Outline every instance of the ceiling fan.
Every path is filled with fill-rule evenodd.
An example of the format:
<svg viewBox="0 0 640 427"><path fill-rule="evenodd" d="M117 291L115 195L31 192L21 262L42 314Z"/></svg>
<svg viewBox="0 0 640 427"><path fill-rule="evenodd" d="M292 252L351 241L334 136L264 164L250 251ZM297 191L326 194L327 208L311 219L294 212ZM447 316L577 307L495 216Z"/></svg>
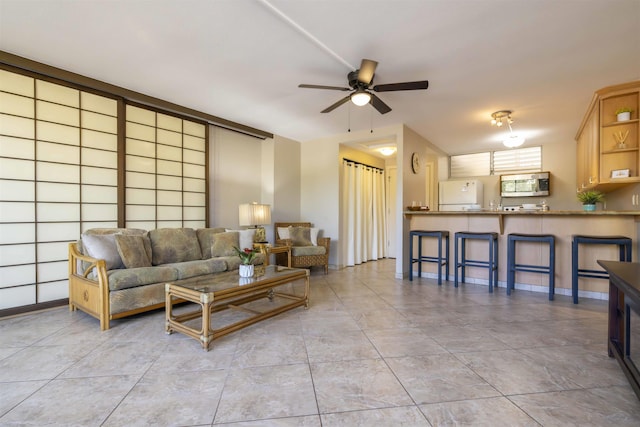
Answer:
<svg viewBox="0 0 640 427"><path fill-rule="evenodd" d="M351 91L353 92L322 111L322 113L328 113L350 100L355 104L361 106L370 103L376 110L382 114L388 113L392 109L372 92L382 92L412 90L422 90L428 88L428 80L410 82L394 83L371 86L373 82L374 75L378 62L363 58L359 69L348 73L348 83L350 87L328 86L321 85L301 84L297 87L304 88L321 89L345 91Z"/></svg>

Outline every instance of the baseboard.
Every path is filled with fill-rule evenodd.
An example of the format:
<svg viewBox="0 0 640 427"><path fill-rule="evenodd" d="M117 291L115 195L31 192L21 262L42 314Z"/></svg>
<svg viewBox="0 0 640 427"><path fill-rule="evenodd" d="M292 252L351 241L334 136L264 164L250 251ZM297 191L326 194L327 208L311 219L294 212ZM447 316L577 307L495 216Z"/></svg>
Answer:
<svg viewBox="0 0 640 427"><path fill-rule="evenodd" d="M544 286L520 283L515 283L514 286L515 290L522 290L543 293L548 293L548 286ZM585 298L608 301L609 294L605 292L599 292L579 290L579 298ZM468 283L487 286L489 285L488 279L482 279L478 278L466 277L464 283ZM561 295L572 296L572 290L568 288L563 288L555 287L555 295ZM422 277L437 280L438 276L437 273L422 273ZM506 288L506 281L498 281L498 288ZM444 276L442 280L454 281L454 276L450 274L447 280ZM414 271L414 277L418 277L416 273Z"/></svg>

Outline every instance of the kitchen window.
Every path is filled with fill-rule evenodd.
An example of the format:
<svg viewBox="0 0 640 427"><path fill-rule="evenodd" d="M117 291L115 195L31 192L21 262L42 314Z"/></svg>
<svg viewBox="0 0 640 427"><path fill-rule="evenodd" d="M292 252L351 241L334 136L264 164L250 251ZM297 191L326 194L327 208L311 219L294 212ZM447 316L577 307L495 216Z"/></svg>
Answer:
<svg viewBox="0 0 640 427"><path fill-rule="evenodd" d="M542 171L542 151L541 146L515 149L450 156L450 178L463 178L496 175L506 172L525 172Z"/></svg>

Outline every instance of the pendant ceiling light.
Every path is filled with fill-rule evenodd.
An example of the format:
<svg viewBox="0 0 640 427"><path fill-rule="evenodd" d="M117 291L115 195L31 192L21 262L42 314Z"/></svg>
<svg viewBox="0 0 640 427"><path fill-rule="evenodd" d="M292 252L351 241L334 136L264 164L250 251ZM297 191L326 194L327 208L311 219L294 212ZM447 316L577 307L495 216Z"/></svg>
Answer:
<svg viewBox="0 0 640 427"><path fill-rule="evenodd" d="M501 110L495 112L491 114L492 119L491 124L498 127L502 127L504 121L508 125L510 133L509 137L503 140L503 145L508 148L513 148L521 146L525 142L524 138L514 133L511 124L513 123L513 119L511 117L513 111L509 110Z"/></svg>

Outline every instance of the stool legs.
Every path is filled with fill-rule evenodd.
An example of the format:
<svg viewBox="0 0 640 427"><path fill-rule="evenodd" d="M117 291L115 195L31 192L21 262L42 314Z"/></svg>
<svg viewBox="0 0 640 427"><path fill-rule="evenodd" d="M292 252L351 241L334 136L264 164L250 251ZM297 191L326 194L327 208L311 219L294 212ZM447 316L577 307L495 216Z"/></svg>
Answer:
<svg viewBox="0 0 640 427"><path fill-rule="evenodd" d="M549 274L549 300L553 300L555 291L555 237L552 235L538 235L513 233L508 236L507 271L507 295L510 295L515 285L515 275L516 271L521 271L545 274ZM549 261L548 265L540 265L518 264L516 261L516 243L519 241L524 242L549 243Z"/></svg>
<svg viewBox="0 0 640 427"><path fill-rule="evenodd" d="M421 277L422 273L422 262L433 262L438 264L438 285L442 285L442 274L443 266L446 267L446 273L445 280L448 279L449 273L449 231L425 231L415 230L410 232L410 245L409 276L409 280L413 281L413 264L418 262L418 276ZM438 256L423 256L422 245L422 239L425 237L434 237L438 239ZM417 237L418 241L417 246L418 257L414 258L414 237ZM443 255L443 238L445 242L445 252Z"/></svg>
<svg viewBox="0 0 640 427"><path fill-rule="evenodd" d="M455 234L454 250L455 254L454 259L454 286L458 287L459 280L465 283L465 270L467 266L475 267L488 268L489 272L489 292L493 293L493 286L497 287L498 279L498 246L497 233L482 233L460 232ZM488 261L484 261L467 259L466 254L466 239L485 240L489 241Z"/></svg>
<svg viewBox="0 0 640 427"><path fill-rule="evenodd" d="M632 239L624 236L598 236L574 235L572 238L572 295L574 304L578 304L579 298L579 294L578 277L584 277L604 279L609 279L609 275L604 270L595 270L579 267L579 244L596 244L617 245L619 249L619 261L625 262L630 262L632 258Z"/></svg>
<svg viewBox="0 0 640 427"><path fill-rule="evenodd" d="M572 296L574 304L578 304L578 243L574 238L572 241Z"/></svg>

